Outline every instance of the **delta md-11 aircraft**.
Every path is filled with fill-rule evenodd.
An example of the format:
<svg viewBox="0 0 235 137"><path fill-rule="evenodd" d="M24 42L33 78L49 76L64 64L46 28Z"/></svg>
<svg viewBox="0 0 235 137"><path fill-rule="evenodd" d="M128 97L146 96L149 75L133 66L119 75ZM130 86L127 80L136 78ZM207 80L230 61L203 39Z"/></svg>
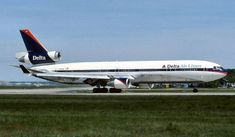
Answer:
<svg viewBox="0 0 235 137"><path fill-rule="evenodd" d="M15 54L18 61L22 63L27 63L31 64L31 67L26 67L21 64L19 66L22 70L25 73L35 77L51 81L68 84L88 84L94 87L93 92L96 93L104 93L108 92L113 93L118 93L125 89L129 88L132 86L138 86L141 84L145 84L149 85L157 83L193 83L208 82L223 78L227 75L226 71L222 66L212 62L195 60L183 60L161 61L142 61L98 62L88 62L70 63L56 64L61 58L60 52L54 51L48 51L38 39L33 35L29 29L21 29L20 32L27 50L27 52L22 52ZM198 88L194 88L193 91L198 92ZM113 87L108 89L107 87Z"/></svg>

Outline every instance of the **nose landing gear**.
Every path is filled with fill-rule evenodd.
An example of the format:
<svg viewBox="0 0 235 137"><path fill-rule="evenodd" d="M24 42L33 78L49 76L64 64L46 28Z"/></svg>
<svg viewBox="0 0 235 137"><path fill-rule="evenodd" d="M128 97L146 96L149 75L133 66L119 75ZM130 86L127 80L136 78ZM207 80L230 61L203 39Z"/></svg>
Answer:
<svg viewBox="0 0 235 137"><path fill-rule="evenodd" d="M197 93L198 91L197 87L196 89L195 87L193 90L193 93Z"/></svg>
<svg viewBox="0 0 235 137"><path fill-rule="evenodd" d="M197 86L198 88L198 83L193 83L192 85L193 89L193 93L197 93L198 91Z"/></svg>

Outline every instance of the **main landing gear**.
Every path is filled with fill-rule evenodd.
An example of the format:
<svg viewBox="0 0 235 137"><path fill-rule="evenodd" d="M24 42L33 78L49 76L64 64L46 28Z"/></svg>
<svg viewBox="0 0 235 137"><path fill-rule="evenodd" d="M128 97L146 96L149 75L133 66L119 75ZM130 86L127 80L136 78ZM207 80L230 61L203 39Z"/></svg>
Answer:
<svg viewBox="0 0 235 137"><path fill-rule="evenodd" d="M94 88L93 91L93 93L108 93L108 89L106 88Z"/></svg>
<svg viewBox="0 0 235 137"><path fill-rule="evenodd" d="M110 88L109 91L111 93L121 93L122 91L122 89Z"/></svg>
<svg viewBox="0 0 235 137"><path fill-rule="evenodd" d="M93 91L93 93L109 93L107 92L114 93L120 93L123 91L121 89L111 88L109 90L106 88L94 88Z"/></svg>

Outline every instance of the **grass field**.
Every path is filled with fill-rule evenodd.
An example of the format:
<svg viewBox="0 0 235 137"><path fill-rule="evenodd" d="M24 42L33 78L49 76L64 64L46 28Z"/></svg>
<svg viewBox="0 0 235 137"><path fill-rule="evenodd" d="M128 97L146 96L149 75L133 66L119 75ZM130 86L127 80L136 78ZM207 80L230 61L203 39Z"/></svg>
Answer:
<svg viewBox="0 0 235 137"><path fill-rule="evenodd" d="M143 96L59 96L53 96L11 95L0 95L0 136L5 137L66 137L70 136L83 137L177 137L235 137L235 97L231 96Z"/></svg>
<svg viewBox="0 0 235 137"><path fill-rule="evenodd" d="M186 93L184 92L192 93L193 91L193 89L191 88L162 88L162 89L160 88L158 89L127 89L126 92L135 93L153 93L158 92L156 93L160 92L165 93L165 92L170 93L183 93L181 92ZM235 92L235 89L233 88L198 88L198 91L201 92Z"/></svg>

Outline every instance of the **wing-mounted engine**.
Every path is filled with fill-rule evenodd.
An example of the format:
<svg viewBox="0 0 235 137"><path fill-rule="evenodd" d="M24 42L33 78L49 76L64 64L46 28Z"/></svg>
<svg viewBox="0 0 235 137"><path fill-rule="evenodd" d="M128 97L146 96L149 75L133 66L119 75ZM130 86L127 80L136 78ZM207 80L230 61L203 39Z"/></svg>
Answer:
<svg viewBox="0 0 235 137"><path fill-rule="evenodd" d="M24 52L20 52L16 54L16 58L19 62L24 63L36 65L37 64L48 64L57 62L61 60L61 53L57 51L52 51L48 52L28 52L30 53Z"/></svg>
<svg viewBox="0 0 235 137"><path fill-rule="evenodd" d="M117 89L125 89L130 88L131 84L130 80L126 78L119 78L115 79L109 83L108 84L108 85L113 87Z"/></svg>

